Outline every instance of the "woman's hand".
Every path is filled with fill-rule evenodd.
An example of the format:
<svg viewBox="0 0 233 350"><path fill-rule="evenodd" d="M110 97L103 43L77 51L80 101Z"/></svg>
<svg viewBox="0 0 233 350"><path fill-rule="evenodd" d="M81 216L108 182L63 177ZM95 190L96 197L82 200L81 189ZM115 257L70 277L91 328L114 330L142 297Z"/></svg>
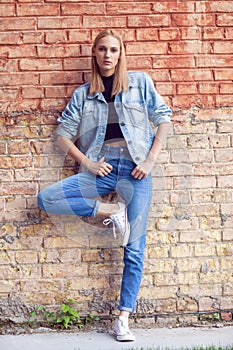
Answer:
<svg viewBox="0 0 233 350"><path fill-rule="evenodd" d="M87 158L83 165L91 172L94 174L98 175L102 177L103 177L109 174L112 170L112 166L104 161L104 157L102 157L98 162L94 162Z"/></svg>
<svg viewBox="0 0 233 350"><path fill-rule="evenodd" d="M154 166L155 162L155 158L154 158L151 156L149 156L146 160L135 167L131 174L134 178L140 180L146 178L148 175L152 170Z"/></svg>

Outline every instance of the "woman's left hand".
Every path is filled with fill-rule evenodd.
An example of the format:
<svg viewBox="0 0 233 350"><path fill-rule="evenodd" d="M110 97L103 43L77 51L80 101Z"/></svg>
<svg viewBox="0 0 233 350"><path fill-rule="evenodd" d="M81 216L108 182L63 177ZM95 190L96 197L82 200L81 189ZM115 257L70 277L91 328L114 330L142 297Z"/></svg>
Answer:
<svg viewBox="0 0 233 350"><path fill-rule="evenodd" d="M155 162L155 160L150 158L147 158L146 160L135 167L131 174L134 178L140 180L146 178L150 172L151 172L154 166Z"/></svg>

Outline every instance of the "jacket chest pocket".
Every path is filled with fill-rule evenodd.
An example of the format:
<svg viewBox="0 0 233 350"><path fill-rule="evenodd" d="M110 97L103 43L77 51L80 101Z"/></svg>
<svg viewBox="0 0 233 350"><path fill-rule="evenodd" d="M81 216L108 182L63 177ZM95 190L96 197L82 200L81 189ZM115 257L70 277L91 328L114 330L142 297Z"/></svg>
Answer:
<svg viewBox="0 0 233 350"><path fill-rule="evenodd" d="M147 117L146 108L143 106L138 105L140 104L128 104L124 103L124 107L125 111L131 122L134 126L142 126L144 123L146 126L147 122Z"/></svg>

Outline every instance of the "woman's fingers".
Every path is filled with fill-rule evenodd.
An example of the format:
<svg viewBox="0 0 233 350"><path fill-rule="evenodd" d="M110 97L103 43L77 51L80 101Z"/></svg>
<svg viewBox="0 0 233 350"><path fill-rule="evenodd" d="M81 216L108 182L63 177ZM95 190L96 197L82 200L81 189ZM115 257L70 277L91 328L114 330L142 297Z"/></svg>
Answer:
<svg viewBox="0 0 233 350"><path fill-rule="evenodd" d="M107 164L104 160L104 157L103 157L97 162L98 166L97 174L101 176L105 176L111 172L112 171L112 167L108 162Z"/></svg>

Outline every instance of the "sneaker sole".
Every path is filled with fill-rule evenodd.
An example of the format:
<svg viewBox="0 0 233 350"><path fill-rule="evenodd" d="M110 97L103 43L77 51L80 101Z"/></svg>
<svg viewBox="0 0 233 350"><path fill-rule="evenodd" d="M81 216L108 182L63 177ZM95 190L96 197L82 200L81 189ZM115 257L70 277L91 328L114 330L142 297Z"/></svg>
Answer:
<svg viewBox="0 0 233 350"><path fill-rule="evenodd" d="M126 334L124 335L118 335L116 336L116 340L120 342L128 342L135 341L135 337L134 335Z"/></svg>

